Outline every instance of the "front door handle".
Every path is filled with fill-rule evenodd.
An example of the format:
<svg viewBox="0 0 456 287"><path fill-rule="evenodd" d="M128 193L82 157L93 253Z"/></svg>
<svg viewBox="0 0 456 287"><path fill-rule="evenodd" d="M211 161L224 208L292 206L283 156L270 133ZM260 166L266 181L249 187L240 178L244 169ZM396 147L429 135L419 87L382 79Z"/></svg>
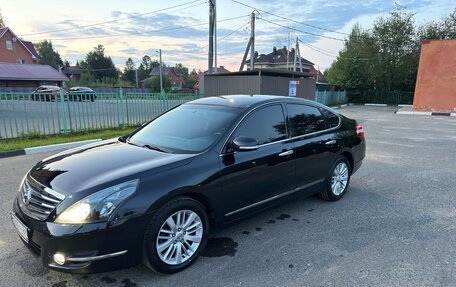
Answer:
<svg viewBox="0 0 456 287"><path fill-rule="evenodd" d="M289 150L279 153L279 156L282 157L291 155L295 152L292 150Z"/></svg>
<svg viewBox="0 0 456 287"><path fill-rule="evenodd" d="M329 141L328 141L324 144L327 145L332 145L337 143L336 140L331 140Z"/></svg>

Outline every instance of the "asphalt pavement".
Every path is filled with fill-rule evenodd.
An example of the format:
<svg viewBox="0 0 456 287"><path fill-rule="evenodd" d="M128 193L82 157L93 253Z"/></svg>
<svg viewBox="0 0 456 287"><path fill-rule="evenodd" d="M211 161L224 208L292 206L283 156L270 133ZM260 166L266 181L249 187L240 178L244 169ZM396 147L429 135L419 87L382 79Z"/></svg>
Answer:
<svg viewBox="0 0 456 287"><path fill-rule="evenodd" d="M302 198L252 217L242 222L230 226L212 236L204 256L188 269L173 275L161 275L153 273L141 265L128 269L93 275L71 275L48 270L23 246L9 218L9 213L21 178L33 164L49 154L40 154L0 159L0 286L123 286L127 287L138 286L456 286L456 118L452 117L395 115L392 107L378 107L351 106L338 111L357 120L364 126L367 142L367 155L361 168L352 178L348 192L339 202L326 202L314 197Z"/></svg>

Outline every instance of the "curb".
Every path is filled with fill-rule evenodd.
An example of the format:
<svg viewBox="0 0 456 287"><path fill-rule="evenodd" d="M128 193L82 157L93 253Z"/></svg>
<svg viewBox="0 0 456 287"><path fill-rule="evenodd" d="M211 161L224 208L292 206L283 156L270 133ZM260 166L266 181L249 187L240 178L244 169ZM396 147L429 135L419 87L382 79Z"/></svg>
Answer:
<svg viewBox="0 0 456 287"><path fill-rule="evenodd" d="M395 112L396 114L405 115L415 115L434 116L456 116L456 113L444 112L435 112L417 111L405 111L401 110L404 108L402 108Z"/></svg>
<svg viewBox="0 0 456 287"><path fill-rule="evenodd" d="M386 107L389 105L385 104L380 104L368 103L363 104L366 106L375 106Z"/></svg>
<svg viewBox="0 0 456 287"><path fill-rule="evenodd" d="M330 108L335 109L341 108L354 105L355 104L349 103L345 104L344 104L336 106L330 106Z"/></svg>
<svg viewBox="0 0 456 287"><path fill-rule="evenodd" d="M27 148L19 150L0 152L0 159L5 158L24 155L28 155L33 154L46 152L63 150L73 148L92 143L97 142L103 140L101 139L93 139L89 140L80 141L65 143L49 145Z"/></svg>

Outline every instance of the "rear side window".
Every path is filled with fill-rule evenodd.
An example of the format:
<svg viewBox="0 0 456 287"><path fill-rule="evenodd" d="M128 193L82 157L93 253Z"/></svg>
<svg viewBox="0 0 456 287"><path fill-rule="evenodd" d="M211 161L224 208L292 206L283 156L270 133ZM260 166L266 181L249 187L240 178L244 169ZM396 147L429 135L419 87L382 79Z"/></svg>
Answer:
<svg viewBox="0 0 456 287"><path fill-rule="evenodd" d="M291 125L292 132L292 136L299 136L315 132L321 131L326 129L324 117L321 113L318 108L313 107L305 105L295 104L287 104L287 109Z"/></svg>
<svg viewBox="0 0 456 287"><path fill-rule="evenodd" d="M284 114L281 105L275 105L259 109L253 112L240 124L234 135L233 139L242 136L251 137L257 139L259 144L265 144L285 139L287 135Z"/></svg>
<svg viewBox="0 0 456 287"><path fill-rule="evenodd" d="M326 120L327 128L333 128L338 126L339 124L339 117L335 114L325 109L321 109L321 111L324 116Z"/></svg>

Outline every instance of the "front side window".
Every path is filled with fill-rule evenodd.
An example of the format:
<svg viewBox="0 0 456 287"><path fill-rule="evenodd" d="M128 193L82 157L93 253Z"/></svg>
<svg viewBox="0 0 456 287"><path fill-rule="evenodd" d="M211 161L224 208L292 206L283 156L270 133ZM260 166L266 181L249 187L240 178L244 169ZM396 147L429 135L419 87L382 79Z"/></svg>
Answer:
<svg viewBox="0 0 456 287"><path fill-rule="evenodd" d="M240 136L244 136L257 139L259 145L265 144L285 139L287 135L284 114L281 105L275 105L259 109L253 112L241 123L235 132L233 138L234 139Z"/></svg>
<svg viewBox="0 0 456 287"><path fill-rule="evenodd" d="M9 50L13 50L13 42L10 40L6 40L6 48Z"/></svg>
<svg viewBox="0 0 456 287"><path fill-rule="evenodd" d="M231 125L240 112L237 108L207 105L185 104L170 111L157 118L135 134L129 140L130 143L141 146L148 145L156 146L165 151L176 153L195 153L202 152L213 144Z"/></svg>
<svg viewBox="0 0 456 287"><path fill-rule="evenodd" d="M292 132L292 136L299 136L315 132L321 131L327 128L325 126L325 121L323 116L318 108L313 107L305 105L295 104L287 104L287 109L291 126Z"/></svg>

